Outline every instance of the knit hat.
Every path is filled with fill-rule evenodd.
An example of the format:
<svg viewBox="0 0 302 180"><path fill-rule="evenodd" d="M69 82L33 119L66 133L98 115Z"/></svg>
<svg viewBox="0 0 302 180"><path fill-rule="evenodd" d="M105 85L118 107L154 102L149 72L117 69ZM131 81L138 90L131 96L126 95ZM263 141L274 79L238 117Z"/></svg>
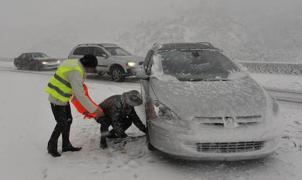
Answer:
<svg viewBox="0 0 302 180"><path fill-rule="evenodd" d="M94 55L84 55L80 60L81 64L86 68L90 67L95 68L97 65L98 64L97 59Z"/></svg>
<svg viewBox="0 0 302 180"><path fill-rule="evenodd" d="M125 102L126 103L131 106L138 106L142 104L143 102L141 98L141 97L140 93L136 90L131 90L133 91L126 92L122 94L122 96Z"/></svg>

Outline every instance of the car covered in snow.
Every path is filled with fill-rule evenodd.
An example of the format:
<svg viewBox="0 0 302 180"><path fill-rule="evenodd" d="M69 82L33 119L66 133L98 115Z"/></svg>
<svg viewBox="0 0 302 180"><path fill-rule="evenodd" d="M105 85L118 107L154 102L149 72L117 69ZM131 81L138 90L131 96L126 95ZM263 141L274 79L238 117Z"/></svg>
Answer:
<svg viewBox="0 0 302 180"><path fill-rule="evenodd" d="M68 58L76 58L78 59L82 57L87 54L96 56L98 60L98 65L96 70L99 75L109 74L112 80L118 82L124 81L125 77L131 77L129 76L135 77L137 73L141 71L141 65L144 61L142 57L137 56L133 55L115 44L109 43L100 43L98 44L80 44L73 48L69 54Z"/></svg>
<svg viewBox="0 0 302 180"><path fill-rule="evenodd" d="M30 52L28 53L23 53L19 56L14 59L14 65L20 70L35 70L37 71L42 70L46 70L55 69L60 65L60 61L59 59L50 57L44 53L40 52Z"/></svg>
<svg viewBox="0 0 302 180"><path fill-rule="evenodd" d="M182 158L196 160L238 160L262 158L274 152L278 146L282 132L283 122L279 115L278 103L257 83L253 80L242 66L226 57L220 50L208 43L171 43L154 45L147 55L144 62L144 71L141 75L142 96L144 101L148 131L147 136L149 149L155 149L170 155Z"/></svg>

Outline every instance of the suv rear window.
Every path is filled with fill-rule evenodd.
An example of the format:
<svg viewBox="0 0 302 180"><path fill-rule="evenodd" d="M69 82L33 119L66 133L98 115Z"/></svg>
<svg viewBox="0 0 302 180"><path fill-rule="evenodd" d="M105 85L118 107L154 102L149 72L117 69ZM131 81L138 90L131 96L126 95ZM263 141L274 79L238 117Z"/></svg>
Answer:
<svg viewBox="0 0 302 180"><path fill-rule="evenodd" d="M93 54L93 48L91 47L80 47L76 48L73 54L76 55L88 55Z"/></svg>

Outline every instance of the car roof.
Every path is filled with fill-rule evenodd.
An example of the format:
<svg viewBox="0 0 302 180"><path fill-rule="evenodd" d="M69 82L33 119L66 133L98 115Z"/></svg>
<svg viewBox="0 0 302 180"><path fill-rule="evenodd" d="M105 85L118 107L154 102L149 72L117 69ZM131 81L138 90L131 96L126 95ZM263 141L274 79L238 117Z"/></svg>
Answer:
<svg viewBox="0 0 302 180"><path fill-rule="evenodd" d="M207 42L196 42L192 43L173 43L157 44L157 43L153 45L152 49L156 51L165 51L179 49L206 49L217 50L222 51L217 48L214 47L211 43Z"/></svg>
<svg viewBox="0 0 302 180"><path fill-rule="evenodd" d="M115 44L111 43L85 43L77 45L80 46L89 46L94 45L95 46L110 47L119 47Z"/></svg>
<svg viewBox="0 0 302 180"><path fill-rule="evenodd" d="M25 53L21 53L24 54L46 54L43 52L27 52Z"/></svg>

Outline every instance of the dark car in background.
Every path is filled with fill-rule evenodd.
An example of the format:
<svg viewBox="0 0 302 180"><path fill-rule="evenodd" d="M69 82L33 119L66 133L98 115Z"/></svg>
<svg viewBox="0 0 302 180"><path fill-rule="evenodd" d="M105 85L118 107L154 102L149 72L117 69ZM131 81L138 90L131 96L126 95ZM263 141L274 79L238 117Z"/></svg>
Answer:
<svg viewBox="0 0 302 180"><path fill-rule="evenodd" d="M56 58L54 58L50 57L44 53L40 52L32 52L28 53L24 53L14 59L14 64L17 68L19 70L37 70L35 71L44 70L55 69L59 66L60 62L61 61Z"/></svg>

